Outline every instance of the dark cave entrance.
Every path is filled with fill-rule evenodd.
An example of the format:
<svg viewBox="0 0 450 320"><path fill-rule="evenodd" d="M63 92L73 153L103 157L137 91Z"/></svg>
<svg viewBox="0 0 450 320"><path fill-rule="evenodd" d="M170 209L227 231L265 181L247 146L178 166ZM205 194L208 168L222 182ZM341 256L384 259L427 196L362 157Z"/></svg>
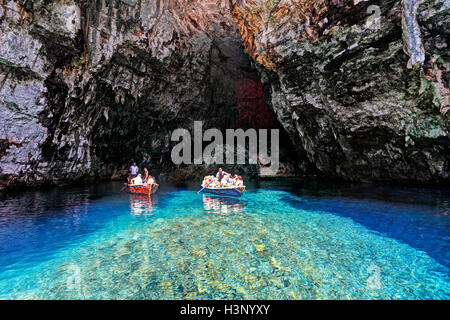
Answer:
<svg viewBox="0 0 450 320"><path fill-rule="evenodd" d="M131 162L136 161L142 168L147 167L155 175L164 172L170 172L178 168L171 162L171 151L176 142L171 142L171 134L175 129L184 128L192 131L194 121L203 121L203 129L216 128L225 133L225 129L279 129L280 137L280 163L287 164L293 175L298 174L297 156L289 136L277 119L270 105L270 97L265 96L260 77L241 44L233 39L225 38L216 40L212 49L207 77L198 81L194 78L183 75L183 68L175 78L157 62L147 58L142 58L136 53L137 59L133 60L129 57L117 55L99 73L95 86L95 99L101 108L91 134L92 147L91 151L92 165L104 178L125 175ZM128 72L135 72L135 65L146 64L147 73L141 75L144 84L140 89L138 97L127 89L120 86L112 86L111 82L124 82L129 80L122 77ZM109 78L115 81L103 81ZM203 148L209 143L204 142Z"/></svg>
<svg viewBox="0 0 450 320"><path fill-rule="evenodd" d="M252 128L257 130L262 129L279 129L279 139L280 163L282 166L279 171L280 174L300 175L301 171L297 163L298 156L288 134L281 124L278 120L273 110L269 105L270 95L264 93L263 86L259 74L255 73L253 76L236 83L235 89L237 102L235 128L241 128L245 130Z"/></svg>

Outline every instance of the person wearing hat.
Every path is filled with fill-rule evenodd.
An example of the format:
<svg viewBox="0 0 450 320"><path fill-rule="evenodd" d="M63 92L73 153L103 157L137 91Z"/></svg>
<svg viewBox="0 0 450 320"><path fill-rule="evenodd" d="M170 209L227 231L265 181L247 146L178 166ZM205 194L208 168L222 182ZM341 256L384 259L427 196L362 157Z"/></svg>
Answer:
<svg viewBox="0 0 450 320"><path fill-rule="evenodd" d="M143 184L142 178L140 173L139 175L138 173L137 177L136 177L132 179L131 178L131 183L134 185L139 185Z"/></svg>

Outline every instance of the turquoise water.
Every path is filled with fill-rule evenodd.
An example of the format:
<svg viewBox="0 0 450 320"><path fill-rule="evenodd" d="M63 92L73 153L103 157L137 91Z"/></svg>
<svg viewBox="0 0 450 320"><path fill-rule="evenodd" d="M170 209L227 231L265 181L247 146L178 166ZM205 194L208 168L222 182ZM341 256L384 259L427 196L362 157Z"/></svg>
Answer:
<svg viewBox="0 0 450 320"><path fill-rule="evenodd" d="M345 188L331 189L291 187L285 188L269 185L251 189L242 200L197 195L194 189L164 189L151 199L119 193L120 185L111 184L102 187L71 189L3 196L0 209L0 299L450 299L449 264L450 223L448 193L408 189Z"/></svg>

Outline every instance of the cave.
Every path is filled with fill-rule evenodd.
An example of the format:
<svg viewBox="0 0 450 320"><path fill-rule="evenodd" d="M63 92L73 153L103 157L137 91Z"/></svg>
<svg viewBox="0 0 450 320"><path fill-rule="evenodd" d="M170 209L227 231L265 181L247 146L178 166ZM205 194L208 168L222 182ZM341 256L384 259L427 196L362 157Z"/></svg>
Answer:
<svg viewBox="0 0 450 320"><path fill-rule="evenodd" d="M270 95L264 94L263 86L259 75L240 42L230 38L215 39L211 53L210 64L200 84L187 77L184 84L170 82L163 67L153 60L135 61L125 64L127 56L116 55L98 74L95 85L95 95L91 98L99 113L90 137L92 147L91 156L94 168L100 170L105 179L119 171L126 172L131 162L135 161L156 175L173 172L177 168L171 161L171 150L174 144L170 138L172 131L178 128L192 129L194 120L203 120L203 129L216 128L225 134L225 129L278 129L280 133L280 160L283 166L289 166L288 173L293 176L301 174L301 169L296 163L296 153L289 136L277 119L270 105ZM121 82L120 78L125 74L132 74L135 70L131 67L142 63L146 63L146 72L141 73L145 84L141 87L137 97L125 88L117 86L113 88L104 78L113 77L115 82ZM173 99L168 92L175 92L175 96L186 103L179 106L180 110L170 111L171 104L164 105L164 99ZM253 178L258 178L258 170L249 171L239 167L237 173L251 174ZM192 98L190 85L199 90L199 94ZM177 91L180 85L186 87L181 91ZM119 69L117 62L121 61Z"/></svg>
<svg viewBox="0 0 450 320"><path fill-rule="evenodd" d="M271 104L271 93L267 86L262 84L260 72L252 59L246 52L235 23L229 14L227 7L211 9L205 6L202 12L209 19L200 21L196 6L182 7L180 2L160 2L146 10L154 10L159 20L152 19L152 15L144 16L143 8L119 1L107 2L83 2L81 13L81 32L77 31L73 41L76 51L63 47L48 52L63 52L53 58L56 68L45 83L47 89L46 96L50 106L41 113L41 121L50 133L41 147L44 159L52 164L50 171L53 179L58 179L69 172L72 180L83 180L90 177L105 179L116 178L123 179L131 162L135 161L143 167L148 167L155 175L172 173L180 168L172 163L170 155L173 144L170 138L173 131L178 128L192 129L194 121L203 120L203 129L216 128L223 132L227 129L280 129L280 160L289 175L304 174L306 155L299 161L299 147L293 147L291 138L277 118ZM170 35L166 42L156 45L150 37L153 30L169 30ZM130 35L130 40L116 44L114 50L110 52L109 45L118 41L115 29ZM238 172L258 178L258 168L246 169L239 167ZM171 17L176 13L187 19L178 21ZM225 14L217 21L215 9ZM171 47L171 55L166 55L167 47ZM180 30L179 23L190 30ZM119 15L120 11L127 12L127 16ZM189 173L184 179L193 179ZM192 168L187 171L200 170Z"/></svg>
<svg viewBox="0 0 450 320"><path fill-rule="evenodd" d="M0 0L0 299L41 300L138 300L191 301L235 301L220 310L210 307L191 308L162 306L169 319L184 315L263 315L276 317L276 300L398 300L450 300L450 201L450 101L449 0L31 0ZM278 146L269 138L267 146L256 134L264 137L267 129L279 132ZM279 166L272 167L273 154L279 155ZM268 300L269 304L247 304L252 301ZM173 157L179 149L189 156ZM220 160L209 164L212 152ZM230 163L231 154L239 163Z"/></svg>
<svg viewBox="0 0 450 320"><path fill-rule="evenodd" d="M171 134L177 128L192 129L194 120L204 121L204 129L280 128L281 160L292 175L311 175L339 181L436 185L447 184L450 178L449 108L447 30L442 22L448 20L441 3L430 0L412 7L406 2L383 0L377 4L383 23L367 24L375 18L369 1L315 1L278 2L258 0L247 1L121 0L75 0L55 1L4 1L0 7L1 37L0 82L3 130L0 134L0 141L6 141L0 153L0 186L55 184L101 178L121 178L132 160L159 172L169 173L183 168L175 166L170 162ZM432 15L417 14L431 8Z"/></svg>

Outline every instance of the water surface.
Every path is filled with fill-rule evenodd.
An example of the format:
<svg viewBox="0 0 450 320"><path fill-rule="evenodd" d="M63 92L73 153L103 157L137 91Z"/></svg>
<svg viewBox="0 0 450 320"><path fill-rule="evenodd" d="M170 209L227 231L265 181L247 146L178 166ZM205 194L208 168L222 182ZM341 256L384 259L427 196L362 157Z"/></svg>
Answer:
<svg viewBox="0 0 450 320"><path fill-rule="evenodd" d="M385 188L359 185L335 186L288 184L284 183L263 183L257 188L251 188L242 200L197 195L194 188L164 188L152 199L120 193L121 184L108 184L87 188L56 189L51 191L1 195L0 214L0 298L5 299L448 299L450 295L449 266L450 226L449 207L450 192L444 190L399 188Z"/></svg>

